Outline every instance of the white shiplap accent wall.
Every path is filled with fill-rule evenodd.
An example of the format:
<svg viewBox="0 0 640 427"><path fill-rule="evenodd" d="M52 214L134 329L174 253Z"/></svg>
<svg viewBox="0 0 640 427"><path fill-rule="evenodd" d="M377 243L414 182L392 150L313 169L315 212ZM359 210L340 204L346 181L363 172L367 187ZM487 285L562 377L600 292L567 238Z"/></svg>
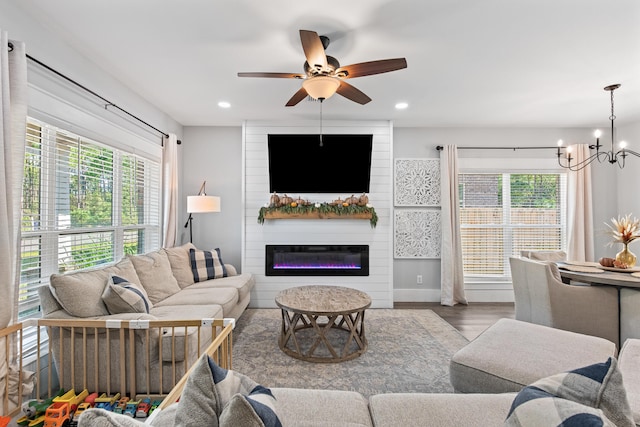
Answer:
<svg viewBox="0 0 640 427"><path fill-rule="evenodd" d="M392 206L393 140L392 123L388 121L356 122L338 122L324 121L323 134L373 134L373 148L369 202L376 210L379 219L376 228L371 228L369 220L337 219L299 220L266 220L262 226L257 221L259 209L269 201L267 134L292 134L319 133L318 121L286 124L247 122L243 126L243 165L244 213L242 259L243 271L252 273L257 281L251 296L251 307L265 308L276 307L274 299L278 292L289 287L314 284L322 284L352 287L368 293L372 299L372 308L393 308ZM370 275L353 277L331 276L265 276L265 247L269 244L369 244ZM352 194L289 194L293 197L301 196L314 202L326 202ZM304 159L298 164L291 165L292 180L297 175L304 173L318 174L318 179L322 179L322 173L331 173L331 171L305 171ZM335 161L335 168L349 167L348 147L345 147L345 156Z"/></svg>

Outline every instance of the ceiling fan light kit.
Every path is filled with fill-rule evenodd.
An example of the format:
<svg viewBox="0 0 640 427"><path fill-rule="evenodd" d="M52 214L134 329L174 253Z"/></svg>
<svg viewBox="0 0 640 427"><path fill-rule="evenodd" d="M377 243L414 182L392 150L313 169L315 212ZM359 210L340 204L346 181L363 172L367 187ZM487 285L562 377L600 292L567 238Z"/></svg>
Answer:
<svg viewBox="0 0 640 427"><path fill-rule="evenodd" d="M325 76L317 76L311 78L305 79L302 84L308 95L317 100L326 100L336 93L341 83L339 79L335 77Z"/></svg>
<svg viewBox="0 0 640 427"><path fill-rule="evenodd" d="M273 72L239 72L238 77L256 77L302 79L302 87L287 101L286 106L293 106L297 104L308 96L321 101L327 99L336 93L350 100L363 105L371 101L367 95L345 81L347 79L384 73L399 70L407 67L406 58L398 58L372 61L342 66L336 58L326 55L325 50L329 45L330 41L328 37L318 35L315 31L300 30L300 37L306 61L303 67L305 74Z"/></svg>

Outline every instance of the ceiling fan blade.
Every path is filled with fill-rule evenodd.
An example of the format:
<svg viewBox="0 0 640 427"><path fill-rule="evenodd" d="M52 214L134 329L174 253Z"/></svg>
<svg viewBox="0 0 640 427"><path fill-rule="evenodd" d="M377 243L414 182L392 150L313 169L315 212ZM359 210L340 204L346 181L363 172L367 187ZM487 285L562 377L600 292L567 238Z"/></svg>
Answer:
<svg viewBox="0 0 640 427"><path fill-rule="evenodd" d="M286 105L287 107L292 106L294 106L304 99L308 96L308 94L305 88L301 87L290 99L287 103Z"/></svg>
<svg viewBox="0 0 640 427"><path fill-rule="evenodd" d="M307 76L303 74L293 73L289 73L267 72L239 72L237 77L255 77L278 78L294 78L301 79Z"/></svg>
<svg viewBox="0 0 640 427"><path fill-rule="evenodd" d="M320 38L316 32L305 30L300 30L300 37L303 49L309 66L313 68L322 70L326 69L328 65L324 47Z"/></svg>
<svg viewBox="0 0 640 427"><path fill-rule="evenodd" d="M337 93L353 101L363 105L371 101L369 97L361 91L353 86L341 80L341 83L337 90Z"/></svg>
<svg viewBox="0 0 640 427"><path fill-rule="evenodd" d="M389 72L405 68L408 66L405 58L395 58L393 59L379 60L349 65L341 67L336 70L336 75L338 75L342 78L353 78ZM343 76L340 74L345 71L347 74Z"/></svg>

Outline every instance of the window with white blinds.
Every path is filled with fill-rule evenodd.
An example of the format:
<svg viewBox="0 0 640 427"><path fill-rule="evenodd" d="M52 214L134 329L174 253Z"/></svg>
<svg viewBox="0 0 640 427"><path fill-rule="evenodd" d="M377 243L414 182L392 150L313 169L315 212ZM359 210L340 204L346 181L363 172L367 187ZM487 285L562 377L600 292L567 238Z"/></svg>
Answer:
<svg viewBox="0 0 640 427"><path fill-rule="evenodd" d="M19 319L40 316L40 308L36 288L49 283L50 274L90 268L120 260L124 255L148 252L160 246L160 165L156 161L118 150L29 117L27 128L22 210L21 274L19 302Z"/></svg>
<svg viewBox="0 0 640 427"><path fill-rule="evenodd" d="M506 279L511 275L507 259L511 256L518 256L521 250L566 250L566 174L554 173L460 173L459 178L460 213L464 271L465 277L474 278Z"/></svg>

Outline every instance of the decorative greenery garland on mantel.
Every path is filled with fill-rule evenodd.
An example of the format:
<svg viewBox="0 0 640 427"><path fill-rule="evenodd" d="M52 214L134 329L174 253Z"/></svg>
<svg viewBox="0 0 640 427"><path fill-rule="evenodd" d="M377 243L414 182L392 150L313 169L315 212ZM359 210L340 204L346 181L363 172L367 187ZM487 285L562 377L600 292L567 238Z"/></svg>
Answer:
<svg viewBox="0 0 640 427"><path fill-rule="evenodd" d="M292 203L280 206L267 206L260 209L257 221L261 224L271 216L277 216L277 218L286 218L287 216L292 218L299 217L333 218L343 216L346 218L351 217L360 217L365 219L369 219L371 227L375 228L377 224L378 218L374 208L368 205L362 206L355 204L333 204L329 203L301 204L292 201Z"/></svg>

